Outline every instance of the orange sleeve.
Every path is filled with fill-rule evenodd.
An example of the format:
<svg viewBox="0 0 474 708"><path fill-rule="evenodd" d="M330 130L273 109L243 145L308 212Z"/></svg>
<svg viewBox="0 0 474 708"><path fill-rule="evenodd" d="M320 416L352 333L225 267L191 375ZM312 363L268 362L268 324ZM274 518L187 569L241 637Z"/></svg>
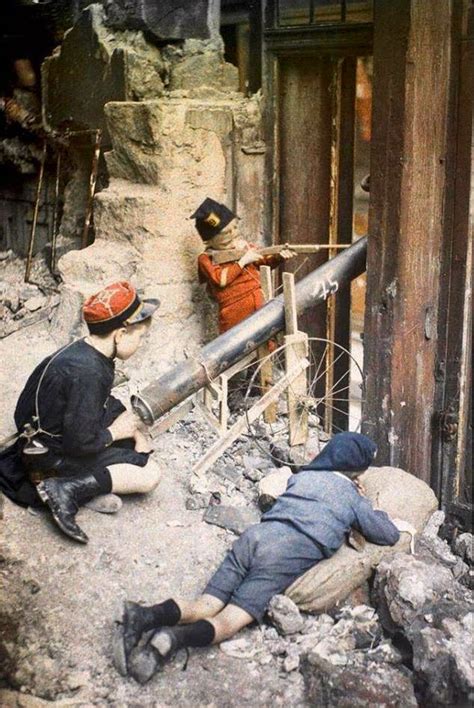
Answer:
<svg viewBox="0 0 474 708"><path fill-rule="evenodd" d="M213 264L211 259L207 254L203 253L198 257L198 269L200 282L209 282L220 288L224 288L235 280L242 272L242 268L236 263L230 263L221 265Z"/></svg>
<svg viewBox="0 0 474 708"><path fill-rule="evenodd" d="M269 266L273 269L280 265L283 259L278 253L274 255L269 255L265 256L259 261L256 264L257 267L264 265Z"/></svg>

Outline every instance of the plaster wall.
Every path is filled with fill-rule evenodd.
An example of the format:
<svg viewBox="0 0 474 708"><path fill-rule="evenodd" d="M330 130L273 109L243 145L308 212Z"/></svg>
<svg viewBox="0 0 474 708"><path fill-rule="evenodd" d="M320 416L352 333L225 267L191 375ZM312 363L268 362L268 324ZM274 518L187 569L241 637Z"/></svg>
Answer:
<svg viewBox="0 0 474 708"><path fill-rule="evenodd" d="M263 241L262 224L263 167L264 147L260 137L261 111L258 98L249 99L234 93L227 96L197 98L178 96L163 97L156 101L112 102L106 105L105 112L113 148L106 156L110 180L109 187L96 195L94 210L96 241L84 250L67 252L59 261L59 270L64 283L62 303L53 324L59 337L64 339L80 331L78 312L82 299L115 279L130 279L146 296L159 298L162 304L146 345L133 360L129 373L138 387L186 355L191 356L196 349L216 334L216 312L197 276L197 258L202 249L202 243L189 216L206 196L221 200L238 211L242 235L256 243ZM57 327L61 321L68 324Z"/></svg>

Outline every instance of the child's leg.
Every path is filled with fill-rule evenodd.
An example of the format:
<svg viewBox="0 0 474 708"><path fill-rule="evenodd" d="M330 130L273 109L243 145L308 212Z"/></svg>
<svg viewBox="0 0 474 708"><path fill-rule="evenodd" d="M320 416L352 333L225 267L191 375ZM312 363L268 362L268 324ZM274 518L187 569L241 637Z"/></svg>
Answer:
<svg viewBox="0 0 474 708"><path fill-rule="evenodd" d="M229 604L225 608L209 621L214 626L215 634L212 644L217 644L230 638L243 628L253 622L254 618L246 611L235 605Z"/></svg>
<svg viewBox="0 0 474 708"><path fill-rule="evenodd" d="M164 628L155 634L151 641L151 646L158 651L162 661L168 661L180 649L186 647L203 647L219 643L234 636L242 628L254 621L253 616L235 605L228 605L212 619L201 619L190 624L177 626L168 629Z"/></svg>
<svg viewBox="0 0 474 708"><path fill-rule="evenodd" d="M195 600L190 601L169 599L155 605L145 607L133 602L126 602L124 607L123 622L123 638L125 654L127 658L132 650L138 643L143 633L152 629L159 629L163 627L173 627L178 624L188 624L196 622L202 619L214 617L224 607L224 603L219 599L208 594L203 594Z"/></svg>
<svg viewBox="0 0 474 708"><path fill-rule="evenodd" d="M153 460L149 460L146 466L142 467L126 463L108 465L108 468L112 482L112 493L117 494L149 493L159 484L161 473L157 465Z"/></svg>
<svg viewBox="0 0 474 708"><path fill-rule="evenodd" d="M181 613L180 624L189 624L197 621L201 619L211 618L217 615L225 606L223 601L209 594L205 593L194 600L188 601L179 599L174 601L179 606Z"/></svg>

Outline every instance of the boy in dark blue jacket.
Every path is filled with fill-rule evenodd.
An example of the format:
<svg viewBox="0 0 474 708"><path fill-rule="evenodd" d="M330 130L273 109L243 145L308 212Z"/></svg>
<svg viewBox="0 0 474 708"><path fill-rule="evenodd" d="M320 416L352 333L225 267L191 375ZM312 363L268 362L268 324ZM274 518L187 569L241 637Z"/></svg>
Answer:
<svg viewBox="0 0 474 708"><path fill-rule="evenodd" d="M318 456L289 480L286 491L262 517L260 523L250 527L237 540L199 598L193 602L174 598L150 607L142 607L132 601L125 604L123 623L123 653L118 660L119 668L143 684L182 647L206 646L226 640L254 620L261 621L272 596L285 591L293 581L321 560L332 556L344 542L350 530L355 528L370 542L382 545L394 545L399 539L399 531L385 512L373 509L369 500L362 496L354 479L370 466L377 447L364 435L346 432L335 436ZM146 641L139 642L144 632L151 632Z"/></svg>

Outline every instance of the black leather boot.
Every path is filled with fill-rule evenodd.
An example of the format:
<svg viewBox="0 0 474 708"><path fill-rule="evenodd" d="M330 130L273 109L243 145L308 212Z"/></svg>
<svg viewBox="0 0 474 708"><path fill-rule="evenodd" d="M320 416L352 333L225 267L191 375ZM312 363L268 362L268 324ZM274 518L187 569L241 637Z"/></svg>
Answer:
<svg viewBox="0 0 474 708"><path fill-rule="evenodd" d="M123 644L127 662L131 652L138 643L143 633L149 630L158 628L154 614L151 607L145 607L131 601L124 602L123 623Z"/></svg>
<svg viewBox="0 0 474 708"><path fill-rule="evenodd" d="M49 507L56 523L67 536L81 543L88 543L88 537L75 522L75 516L80 506L101 493L101 488L94 476L89 475L85 476L48 478L37 485L37 490L40 497Z"/></svg>
<svg viewBox="0 0 474 708"><path fill-rule="evenodd" d="M132 650L128 663L128 667L129 673L138 683L143 684L150 680L154 674L162 670L164 665L174 657L180 647L180 644L172 628L162 628L158 632L150 633L151 636Z"/></svg>

